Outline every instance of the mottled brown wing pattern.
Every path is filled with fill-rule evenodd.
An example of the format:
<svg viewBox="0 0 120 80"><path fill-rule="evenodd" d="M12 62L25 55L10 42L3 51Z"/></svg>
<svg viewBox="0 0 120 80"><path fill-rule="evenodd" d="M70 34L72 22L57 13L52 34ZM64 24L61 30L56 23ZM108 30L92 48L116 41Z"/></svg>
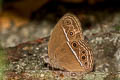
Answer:
<svg viewBox="0 0 120 80"><path fill-rule="evenodd" d="M93 58L91 50L87 44L84 40L84 37L83 37L81 25L78 19L78 18L71 14L66 14L66 16L62 19L63 23L61 26L61 27L65 29L64 32L65 33L66 32L67 33L67 37L66 37L68 41L69 41L72 48L76 53L79 58L79 59L83 64L85 67L85 69L90 70L91 70L93 65L92 66L93 62Z"/></svg>
<svg viewBox="0 0 120 80"><path fill-rule="evenodd" d="M89 71L91 71L93 67L93 57L92 53L93 53L89 46L88 46L86 42L79 40L79 46L80 44L79 48L80 46L79 50L80 48L79 52L80 56L79 54L80 58L85 66L85 69Z"/></svg>
<svg viewBox="0 0 120 80"><path fill-rule="evenodd" d="M61 27L65 29L66 32L69 39L74 39L77 40L75 39L84 40L83 34L82 31L81 25L77 17L76 17L72 14L67 14L63 17Z"/></svg>
<svg viewBox="0 0 120 80"><path fill-rule="evenodd" d="M93 66L93 58L92 51L89 46L85 41L83 35L81 26L80 22L78 18L72 14L67 14L61 18L53 30L48 46L48 56L50 57L52 65L56 65L54 67L56 66L60 68L63 68L69 71L74 71L78 72L81 71L88 72L92 70Z"/></svg>

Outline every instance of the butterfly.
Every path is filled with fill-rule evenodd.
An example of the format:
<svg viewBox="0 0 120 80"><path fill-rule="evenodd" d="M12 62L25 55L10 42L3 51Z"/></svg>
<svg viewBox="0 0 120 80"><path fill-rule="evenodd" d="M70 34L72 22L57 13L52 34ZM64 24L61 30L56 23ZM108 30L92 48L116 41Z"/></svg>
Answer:
<svg viewBox="0 0 120 80"><path fill-rule="evenodd" d="M86 73L92 71L93 67L93 52L89 45L88 44L85 40L83 34L81 24L79 20L74 14L68 13L64 15L58 22L55 26L51 34L51 35L50 39L48 43L48 54L50 62L50 65L55 68L62 69L60 70L65 70L71 72L75 72Z"/></svg>

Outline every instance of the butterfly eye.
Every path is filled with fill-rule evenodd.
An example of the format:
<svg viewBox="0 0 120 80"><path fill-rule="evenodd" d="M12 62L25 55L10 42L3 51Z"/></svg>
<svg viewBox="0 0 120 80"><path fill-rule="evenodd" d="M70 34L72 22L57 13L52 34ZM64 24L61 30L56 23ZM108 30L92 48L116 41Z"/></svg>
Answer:
<svg viewBox="0 0 120 80"><path fill-rule="evenodd" d="M85 56L82 56L82 59L85 60Z"/></svg>
<svg viewBox="0 0 120 80"><path fill-rule="evenodd" d="M70 19L67 19L63 22L67 25L71 25L72 23Z"/></svg>
<svg viewBox="0 0 120 80"><path fill-rule="evenodd" d="M83 54L85 54L85 51L82 51Z"/></svg>
<svg viewBox="0 0 120 80"><path fill-rule="evenodd" d="M72 44L73 47L77 47L77 42L74 41Z"/></svg>
<svg viewBox="0 0 120 80"><path fill-rule="evenodd" d="M85 62L85 65L87 65L87 62Z"/></svg>
<svg viewBox="0 0 120 80"><path fill-rule="evenodd" d="M73 32L70 32L70 35L73 35Z"/></svg>
<svg viewBox="0 0 120 80"><path fill-rule="evenodd" d="M72 31L70 31L69 34L70 36L74 36L74 32Z"/></svg>

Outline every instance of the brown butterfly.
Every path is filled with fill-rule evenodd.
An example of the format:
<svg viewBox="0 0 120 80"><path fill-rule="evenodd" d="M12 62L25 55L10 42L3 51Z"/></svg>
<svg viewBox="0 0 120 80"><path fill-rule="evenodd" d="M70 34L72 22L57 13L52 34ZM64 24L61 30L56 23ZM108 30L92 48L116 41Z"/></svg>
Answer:
<svg viewBox="0 0 120 80"><path fill-rule="evenodd" d="M93 68L93 54L91 49L87 43L86 41L85 43L84 37L82 31L81 25L79 19L74 15L69 13L65 15L58 21L58 22L52 32L48 45L48 54L50 61L51 66L53 67L72 72L90 72Z"/></svg>

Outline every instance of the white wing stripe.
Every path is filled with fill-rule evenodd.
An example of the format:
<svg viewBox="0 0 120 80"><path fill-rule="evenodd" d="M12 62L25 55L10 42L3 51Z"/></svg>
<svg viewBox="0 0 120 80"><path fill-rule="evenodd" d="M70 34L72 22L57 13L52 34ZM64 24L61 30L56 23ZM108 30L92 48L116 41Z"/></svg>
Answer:
<svg viewBox="0 0 120 80"><path fill-rule="evenodd" d="M71 50L79 63L80 63L81 66L83 66L82 62L80 60L77 56L76 52L74 51L68 41L67 43L68 45Z"/></svg>
<svg viewBox="0 0 120 80"><path fill-rule="evenodd" d="M68 41L70 41L67 35L67 33L66 33L64 28L62 27L64 33L67 40Z"/></svg>
<svg viewBox="0 0 120 80"><path fill-rule="evenodd" d="M81 66L83 66L82 62L80 60L77 56L76 52L74 51L69 43L70 40L69 39L66 32L65 33L65 29L62 27L64 33L67 40L67 43L72 52L76 58L78 62L79 62Z"/></svg>

